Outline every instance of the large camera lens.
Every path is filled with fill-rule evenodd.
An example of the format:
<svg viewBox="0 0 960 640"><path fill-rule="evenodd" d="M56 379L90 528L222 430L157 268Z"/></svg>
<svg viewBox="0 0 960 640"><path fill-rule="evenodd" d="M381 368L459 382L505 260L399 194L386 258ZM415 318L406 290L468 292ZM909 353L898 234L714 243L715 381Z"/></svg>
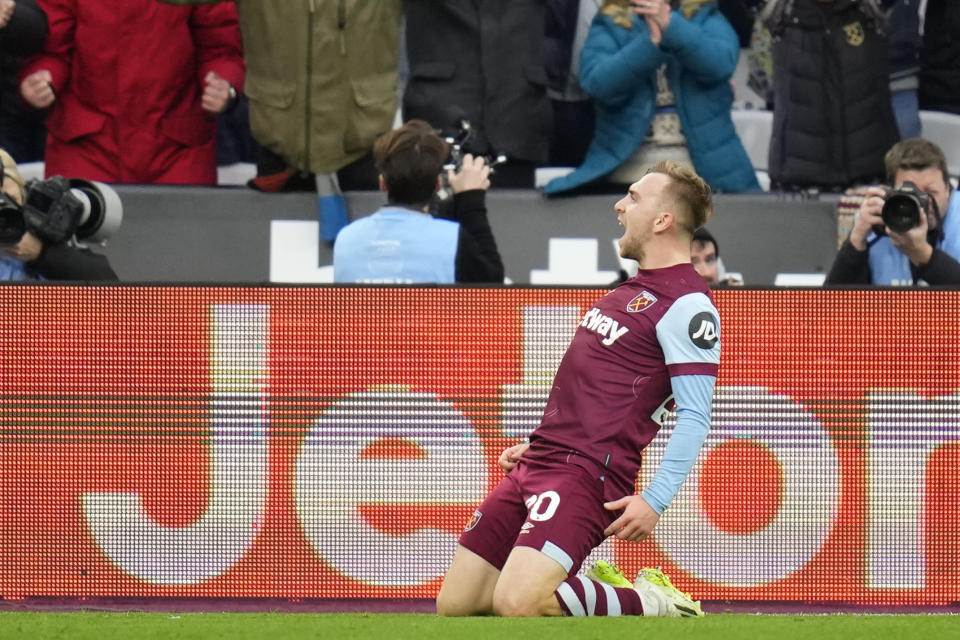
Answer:
<svg viewBox="0 0 960 640"><path fill-rule="evenodd" d="M908 194L896 193L887 198L882 208L881 215L885 225L893 231L900 233L906 232L920 224L921 205L916 197Z"/></svg>
<svg viewBox="0 0 960 640"><path fill-rule="evenodd" d="M78 239L86 242L104 244L117 230L122 222L123 208L119 197L115 190L107 184L80 179L70 179L71 192L78 198L83 206L83 211L76 233Z"/></svg>

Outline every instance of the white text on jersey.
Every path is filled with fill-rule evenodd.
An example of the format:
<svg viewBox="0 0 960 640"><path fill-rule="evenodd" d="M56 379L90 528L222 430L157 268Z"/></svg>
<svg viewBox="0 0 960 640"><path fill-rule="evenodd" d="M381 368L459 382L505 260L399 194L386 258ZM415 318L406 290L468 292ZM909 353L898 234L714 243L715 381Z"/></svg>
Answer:
<svg viewBox="0 0 960 640"><path fill-rule="evenodd" d="M580 325L605 336L605 339L601 342L606 346L610 346L623 335L628 332L628 328L620 326L618 322L607 316L601 313L599 309L593 308L586 313Z"/></svg>

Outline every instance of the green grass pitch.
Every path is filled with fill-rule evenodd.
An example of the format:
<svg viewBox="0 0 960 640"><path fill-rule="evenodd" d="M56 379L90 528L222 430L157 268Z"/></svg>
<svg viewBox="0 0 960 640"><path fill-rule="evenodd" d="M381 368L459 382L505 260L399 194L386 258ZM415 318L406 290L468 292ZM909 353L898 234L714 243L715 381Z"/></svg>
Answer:
<svg viewBox="0 0 960 640"><path fill-rule="evenodd" d="M478 638L512 640L566 639L631 640L648 638L652 640L725 639L827 640L831 639L858 640L960 638L960 615L755 615L739 614L709 615L702 619L579 618L529 619L475 618L451 619L422 614L192 613L99 613L89 612L57 613L0 611L0 638L5 640L147 640L174 638L178 640L284 640L301 638L339 640L343 638L406 640L440 639L455 640Z"/></svg>

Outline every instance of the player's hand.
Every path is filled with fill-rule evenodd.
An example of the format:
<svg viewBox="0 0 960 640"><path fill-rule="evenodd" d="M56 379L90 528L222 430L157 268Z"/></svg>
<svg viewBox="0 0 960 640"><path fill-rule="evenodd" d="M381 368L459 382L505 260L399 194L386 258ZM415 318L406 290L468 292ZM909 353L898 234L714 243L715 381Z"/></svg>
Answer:
<svg viewBox="0 0 960 640"><path fill-rule="evenodd" d="M465 191L478 189L485 190L490 187L490 168L482 156L474 156L468 153L463 156L460 170L456 174L452 170L448 171L448 181L454 193L460 193Z"/></svg>
<svg viewBox="0 0 960 640"><path fill-rule="evenodd" d="M604 508L611 511L615 511L623 509L623 513L606 528L604 532L605 536L616 535L619 539L638 542L644 539L652 532L659 520L659 516L640 495L636 495L622 497L615 501L605 503Z"/></svg>
<svg viewBox="0 0 960 640"><path fill-rule="evenodd" d="M508 472L514 468L524 452L525 452L530 445L527 443L520 443L504 450L500 455L498 461L499 466L506 472Z"/></svg>
<svg viewBox="0 0 960 640"><path fill-rule="evenodd" d="M874 226L884 226L881 215L886 191L880 187L869 187L865 198L862 202L856 215L850 237L851 244L859 251L865 251L867 247L866 240Z"/></svg>
<svg viewBox="0 0 960 640"><path fill-rule="evenodd" d="M20 91L22 96L26 102L37 109L41 109L49 107L55 101L56 97L51 84L52 80L52 75L49 70L43 69L26 76L20 86Z"/></svg>
<svg viewBox="0 0 960 640"><path fill-rule="evenodd" d="M207 112L215 115L223 113L230 105L233 99L231 92L231 86L229 82L211 70L206 75L204 79L205 84L201 102L202 109Z"/></svg>

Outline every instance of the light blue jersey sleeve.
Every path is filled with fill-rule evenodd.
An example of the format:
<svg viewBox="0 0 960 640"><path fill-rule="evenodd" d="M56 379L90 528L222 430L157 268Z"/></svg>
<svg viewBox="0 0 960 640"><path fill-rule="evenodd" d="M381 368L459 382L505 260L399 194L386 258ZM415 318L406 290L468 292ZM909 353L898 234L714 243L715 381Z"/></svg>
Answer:
<svg viewBox="0 0 960 640"><path fill-rule="evenodd" d="M692 293L677 299L656 325L657 339L664 353L664 359L671 377L682 374L715 373L720 360L720 325L719 314L710 299L702 293Z"/></svg>
<svg viewBox="0 0 960 640"><path fill-rule="evenodd" d="M662 514L672 501L692 468L709 430L713 394L720 357L720 326L719 315L711 300L704 293L692 293L678 299L657 324L658 341L663 349L677 410L677 423L668 441L662 462L649 486L641 494L644 499L658 514Z"/></svg>
<svg viewBox="0 0 960 640"><path fill-rule="evenodd" d="M668 441L662 462L650 484L641 494L644 499L658 514L662 514L673 500L690 471L700 451L709 429L713 393L716 377L706 375L680 375L671 378L671 384L677 406L677 420L675 428Z"/></svg>

